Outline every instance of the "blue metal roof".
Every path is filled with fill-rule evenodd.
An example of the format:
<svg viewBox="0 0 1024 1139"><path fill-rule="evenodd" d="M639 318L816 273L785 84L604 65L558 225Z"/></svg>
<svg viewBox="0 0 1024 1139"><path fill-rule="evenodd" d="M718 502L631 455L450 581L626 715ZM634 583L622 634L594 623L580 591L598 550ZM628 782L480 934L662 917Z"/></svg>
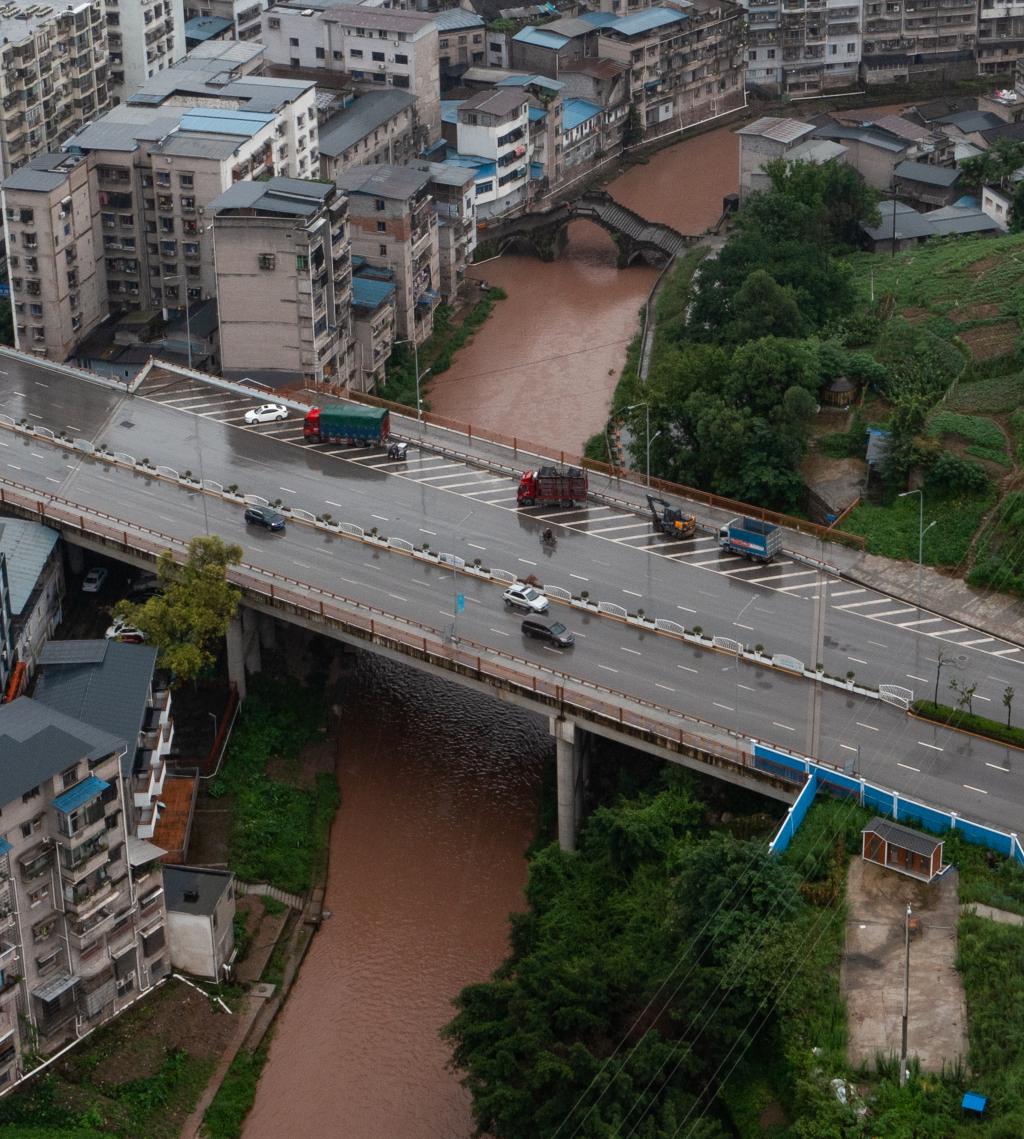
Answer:
<svg viewBox="0 0 1024 1139"><path fill-rule="evenodd" d="M608 27L616 25L621 18L610 12L587 12L585 13L580 13L578 18L584 20L595 27Z"/></svg>
<svg viewBox="0 0 1024 1139"><path fill-rule="evenodd" d="M563 108L563 130L570 130L593 118L601 113L602 107L582 98L569 98L564 101Z"/></svg>
<svg viewBox="0 0 1024 1139"><path fill-rule="evenodd" d="M377 280L355 275L352 279L352 304L359 307L374 309L395 293L395 286L392 282Z"/></svg>
<svg viewBox="0 0 1024 1139"><path fill-rule="evenodd" d="M608 29L629 36L645 33L668 24L689 19L687 14L668 9L652 7L621 18L614 24L606 25Z"/></svg>
<svg viewBox="0 0 1024 1139"><path fill-rule="evenodd" d="M496 81L495 86L501 87L506 86L516 86L523 87L533 85L556 91L561 90L565 87L564 83L546 76L521 74L517 74L506 76Z"/></svg>
<svg viewBox="0 0 1024 1139"><path fill-rule="evenodd" d="M110 787L109 783L91 774L85 779L66 792L54 799L53 805L60 813L69 814L78 808L96 798Z"/></svg>
<svg viewBox="0 0 1024 1139"><path fill-rule="evenodd" d="M553 50L559 50L569 42L568 38L557 33L549 32L540 27L528 26L519 31L513 38L514 41L547 48Z"/></svg>
<svg viewBox="0 0 1024 1139"><path fill-rule="evenodd" d="M439 31L442 35L448 32L472 28L483 27L485 23L484 19L476 13L459 8L452 8L433 14L433 17Z"/></svg>
<svg viewBox="0 0 1024 1139"><path fill-rule="evenodd" d="M12 844L4 838L0 837L0 856L8 854L13 848Z"/></svg>
<svg viewBox="0 0 1024 1139"><path fill-rule="evenodd" d="M458 120L458 108L460 107L462 100L441 100L440 104L442 122L453 124L457 124Z"/></svg>
<svg viewBox="0 0 1024 1139"><path fill-rule="evenodd" d="M267 125L276 121L273 114L214 108L203 108L202 110L188 111L181 117L180 130L234 135L250 137Z"/></svg>
<svg viewBox="0 0 1024 1139"><path fill-rule="evenodd" d="M234 26L232 21L221 17L205 16L199 16L186 21L184 27L186 39L200 42L204 42L223 34Z"/></svg>
<svg viewBox="0 0 1024 1139"><path fill-rule="evenodd" d="M538 107L530 106L528 109L528 117L530 122L540 121L546 117L547 113L545 109Z"/></svg>

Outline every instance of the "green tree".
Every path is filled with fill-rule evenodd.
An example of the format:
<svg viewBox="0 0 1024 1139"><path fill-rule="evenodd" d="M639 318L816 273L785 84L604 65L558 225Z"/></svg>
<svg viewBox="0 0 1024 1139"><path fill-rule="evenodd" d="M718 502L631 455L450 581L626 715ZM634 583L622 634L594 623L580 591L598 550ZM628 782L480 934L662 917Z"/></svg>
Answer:
<svg viewBox="0 0 1024 1139"><path fill-rule="evenodd" d="M622 141L624 146L633 146L642 141L644 136L644 126L639 112L635 104L631 103L627 115L623 131Z"/></svg>
<svg viewBox="0 0 1024 1139"><path fill-rule="evenodd" d="M772 192L813 217L813 231L807 235L815 240L840 248L855 248L860 245L860 223L880 224L878 208L879 193L868 185L854 167L834 160L819 164L808 162L777 159L766 164L765 171L771 180Z"/></svg>
<svg viewBox="0 0 1024 1139"><path fill-rule="evenodd" d="M226 634L239 603L241 591L226 580L227 566L240 562L243 552L241 546L225 543L219 536L198 536L190 539L186 561L179 565L169 550L162 553L156 565L161 592L142 604L121 601L113 608L116 615L137 626L159 650L158 664L170 671L176 684L196 679L216 661L216 647Z"/></svg>
<svg viewBox="0 0 1024 1139"><path fill-rule="evenodd" d="M738 344L764 336L793 337L800 335L804 324L793 288L779 285L763 268L750 273L737 292L734 304L736 315L729 328L729 340Z"/></svg>
<svg viewBox="0 0 1024 1139"><path fill-rule="evenodd" d="M1013 190L1010 211L1010 232L1015 233L1024 232L1024 181L1016 183Z"/></svg>
<svg viewBox="0 0 1024 1139"><path fill-rule="evenodd" d="M13 317L10 299L0 299L0 343L7 345L13 346L14 342L14 332Z"/></svg>
<svg viewBox="0 0 1024 1139"><path fill-rule="evenodd" d="M976 193L987 184L1005 188L1013 174L1024 164L1024 143L1006 139L998 139L987 150L976 156L965 160L960 165L961 175L964 187Z"/></svg>

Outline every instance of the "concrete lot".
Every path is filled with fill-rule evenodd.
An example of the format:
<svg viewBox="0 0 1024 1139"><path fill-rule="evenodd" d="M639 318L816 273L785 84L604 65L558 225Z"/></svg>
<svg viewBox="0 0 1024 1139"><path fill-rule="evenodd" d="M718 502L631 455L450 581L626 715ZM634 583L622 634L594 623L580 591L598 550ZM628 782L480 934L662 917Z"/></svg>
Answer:
<svg viewBox="0 0 1024 1139"><path fill-rule="evenodd" d="M930 886L857 858L851 863L847 888L848 919L841 982L848 1009L849 1036L848 1055L851 1065L874 1064L875 1054L900 1055L905 953L905 909L908 901L920 922L920 931L911 938L908 1055L918 1057L923 1070L937 1071L967 1054L966 1005L962 983L954 965L957 941L958 901L958 876L952 869Z"/></svg>

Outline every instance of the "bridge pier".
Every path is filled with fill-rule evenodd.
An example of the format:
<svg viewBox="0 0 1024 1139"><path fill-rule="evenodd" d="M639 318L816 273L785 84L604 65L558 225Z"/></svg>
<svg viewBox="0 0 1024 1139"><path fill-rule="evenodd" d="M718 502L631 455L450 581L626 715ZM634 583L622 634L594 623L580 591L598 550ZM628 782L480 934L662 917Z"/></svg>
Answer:
<svg viewBox="0 0 1024 1139"><path fill-rule="evenodd" d="M226 636L227 660L229 680L236 685L239 699L244 701L246 694L246 678L248 673L258 673L261 669L260 631L262 625L260 614L242 606L229 625Z"/></svg>
<svg viewBox="0 0 1024 1139"><path fill-rule="evenodd" d="M575 851L577 834L583 815L583 795L589 773L589 734L573 722L560 717L550 717L550 727L556 741L558 833L560 847L566 851Z"/></svg>

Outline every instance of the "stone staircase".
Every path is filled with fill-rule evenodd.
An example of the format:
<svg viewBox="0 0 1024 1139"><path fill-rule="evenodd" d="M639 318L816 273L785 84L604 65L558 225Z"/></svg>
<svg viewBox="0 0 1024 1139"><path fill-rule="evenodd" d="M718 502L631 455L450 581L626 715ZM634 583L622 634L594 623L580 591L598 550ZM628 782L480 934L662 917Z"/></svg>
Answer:
<svg viewBox="0 0 1024 1139"><path fill-rule="evenodd" d="M673 228L659 223L652 223L620 204L604 192L593 192L584 195L572 204L573 212L579 215L589 214L612 230L620 232L638 244L658 248L671 259L686 250L688 243L685 237Z"/></svg>

